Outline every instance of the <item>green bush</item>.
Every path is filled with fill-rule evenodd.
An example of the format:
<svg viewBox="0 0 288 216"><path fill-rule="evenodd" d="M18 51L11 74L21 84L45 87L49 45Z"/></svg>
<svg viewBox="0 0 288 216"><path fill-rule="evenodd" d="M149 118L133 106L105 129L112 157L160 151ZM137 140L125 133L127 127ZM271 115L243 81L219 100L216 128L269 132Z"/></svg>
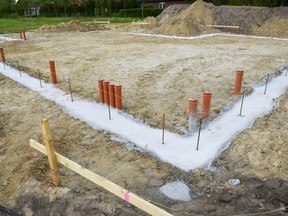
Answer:
<svg viewBox="0 0 288 216"><path fill-rule="evenodd" d="M13 13L9 15L10 20L11 19L15 19L19 18L19 17L18 13Z"/></svg>
<svg viewBox="0 0 288 216"><path fill-rule="evenodd" d="M163 9L155 8L146 8L146 6L143 10L144 17L152 16L157 17L161 12L162 14ZM126 9L126 17L142 17L142 9L140 8L137 8L133 9ZM119 11L119 15L120 17L124 17L125 15L125 10L123 9Z"/></svg>

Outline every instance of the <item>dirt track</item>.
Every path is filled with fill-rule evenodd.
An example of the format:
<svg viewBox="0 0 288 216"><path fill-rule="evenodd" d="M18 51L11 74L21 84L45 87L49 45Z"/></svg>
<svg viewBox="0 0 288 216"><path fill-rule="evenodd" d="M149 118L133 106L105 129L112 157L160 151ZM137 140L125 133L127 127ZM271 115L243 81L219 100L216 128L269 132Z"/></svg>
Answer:
<svg viewBox="0 0 288 216"><path fill-rule="evenodd" d="M215 160L216 173L199 169L186 173L167 164L163 164L151 156L134 151L130 152L121 144L110 140L110 134L94 131L85 124L66 115L54 104L41 98L36 94L0 75L1 94L0 102L0 156L1 164L0 189L0 202L26 215L58 215L139 215L143 213L64 168L60 170L63 188L58 189L51 186L45 157L28 147L28 141L31 137L41 142L39 122L44 116L49 118L57 151L99 174L105 176L124 164L141 155L140 159L128 165L123 172L118 173L109 179L139 195L174 209L171 213L178 215L184 215L183 211L192 214L213 215L234 214L267 211L288 205L287 182L287 120L288 104L287 92L278 103L277 108L268 116L258 120L253 128L242 133L233 140L231 147ZM236 69L241 66L245 71L244 86L261 82L267 74L275 71L278 67L287 62L287 41L266 40L232 37L215 37L191 41L140 37L113 31L104 32L42 33L28 33L30 40L26 42L7 42L0 44L5 48L7 60L19 62L20 66L33 75L39 68L42 75L48 82L49 78L48 60L55 59L59 80L59 87L68 92L67 78L70 77L76 95L91 100L97 99L97 79L104 78L123 85L124 105L125 111L155 127L159 127L162 113L166 113L168 130L184 133L187 125L187 101L189 97L201 96L203 90L210 89L213 94L212 110L214 117L228 101L233 101L232 95ZM158 189L168 181L183 180L190 188L194 201L187 203L175 202L163 196ZM233 187L227 183L230 178L239 178L242 184ZM276 215L286 215L282 211Z"/></svg>

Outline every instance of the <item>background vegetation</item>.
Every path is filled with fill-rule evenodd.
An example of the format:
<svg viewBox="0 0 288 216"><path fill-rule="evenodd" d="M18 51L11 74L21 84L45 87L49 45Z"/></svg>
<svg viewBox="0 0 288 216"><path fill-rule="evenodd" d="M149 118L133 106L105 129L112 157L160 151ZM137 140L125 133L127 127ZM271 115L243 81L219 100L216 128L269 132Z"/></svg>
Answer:
<svg viewBox="0 0 288 216"><path fill-rule="evenodd" d="M51 18L45 18L41 17L43 18L25 18L9 19L3 18L5 19L0 19L0 34L13 33L17 33L20 29L31 30L37 29L45 24L51 25L55 25L64 22L68 22L76 18L72 17L63 17L59 18L55 17ZM133 21L137 21L141 19L139 18L132 18L110 17L99 17L98 16L97 21L106 21L109 19L110 22L115 23L130 23ZM77 19L82 22L93 22L93 18L83 17L81 17Z"/></svg>
<svg viewBox="0 0 288 216"><path fill-rule="evenodd" d="M91 17L98 16L102 17L123 16L123 17L130 16L135 16L142 17L142 9L140 13L136 11L140 9L142 1L145 2L145 0L0 0L0 18L16 18L26 16L31 16L27 12L30 7L36 6L41 8L40 12L41 13L33 16L52 17ZM262 6L272 7L283 6L288 6L288 0L205 0L206 2L210 2L216 5L239 5ZM157 15L161 13L161 9L151 9L146 9L145 16ZM187 0L187 3L192 3L196 0Z"/></svg>

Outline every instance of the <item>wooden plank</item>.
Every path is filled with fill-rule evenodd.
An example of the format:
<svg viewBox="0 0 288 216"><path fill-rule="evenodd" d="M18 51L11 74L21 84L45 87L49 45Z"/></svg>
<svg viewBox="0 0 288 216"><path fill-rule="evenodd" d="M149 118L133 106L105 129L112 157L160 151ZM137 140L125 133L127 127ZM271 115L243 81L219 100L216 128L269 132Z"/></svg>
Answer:
<svg viewBox="0 0 288 216"><path fill-rule="evenodd" d="M80 23L87 24L85 23L90 24L92 23L97 24L95 23L100 24L108 24L109 25L111 23L109 19L107 20L109 21L96 21L94 18L94 21L90 21L89 23L89 21L85 22L82 22Z"/></svg>
<svg viewBox="0 0 288 216"><path fill-rule="evenodd" d="M230 28L239 29L239 26L234 26L220 25L205 25L208 27L221 28Z"/></svg>
<svg viewBox="0 0 288 216"><path fill-rule="evenodd" d="M132 27L134 25L149 25L150 28L152 25L152 23L150 22L131 22Z"/></svg>
<svg viewBox="0 0 288 216"><path fill-rule="evenodd" d="M173 215L156 206L145 200L133 193L108 180L105 178L94 173L71 160L63 156L56 152L57 161L64 166L79 174L96 184L130 203L149 214L157 216L171 216ZM34 148L44 154L47 155L47 151L43 145L34 140L30 139L30 146Z"/></svg>
<svg viewBox="0 0 288 216"><path fill-rule="evenodd" d="M58 164L57 159L55 154L55 150L54 146L52 142L52 137L50 129L47 118L45 118L41 120L41 124L40 122L43 137L43 141L47 150L48 159L50 170L52 181L55 186L59 186L61 185L60 180L58 169Z"/></svg>

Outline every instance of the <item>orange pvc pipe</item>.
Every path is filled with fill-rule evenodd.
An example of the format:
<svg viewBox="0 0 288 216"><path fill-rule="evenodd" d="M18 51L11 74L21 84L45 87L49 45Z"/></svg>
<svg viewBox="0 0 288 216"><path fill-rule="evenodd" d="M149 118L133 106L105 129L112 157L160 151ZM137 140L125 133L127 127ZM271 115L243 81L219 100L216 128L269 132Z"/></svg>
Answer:
<svg viewBox="0 0 288 216"><path fill-rule="evenodd" d="M2 61L2 62L6 62L6 61L3 48L0 48L0 53Z"/></svg>
<svg viewBox="0 0 288 216"><path fill-rule="evenodd" d="M23 35L25 42L26 40L26 31L24 30L22 30Z"/></svg>
<svg viewBox="0 0 288 216"><path fill-rule="evenodd" d="M53 61L49 61L50 69L51 76L51 80L53 84L57 84L57 80L55 66L55 62Z"/></svg>
<svg viewBox="0 0 288 216"><path fill-rule="evenodd" d="M197 111L198 103L198 99L196 98L191 98L193 99L189 99L188 103L189 107L189 115L193 117L197 117Z"/></svg>
<svg viewBox="0 0 288 216"><path fill-rule="evenodd" d="M203 99L202 114L202 119L206 119L205 118L209 117L210 113L210 109L211 103L212 93L210 91L206 91L204 92L203 93Z"/></svg>
<svg viewBox="0 0 288 216"><path fill-rule="evenodd" d="M19 30L20 38L21 39L23 39L22 32L22 30Z"/></svg>
<svg viewBox="0 0 288 216"><path fill-rule="evenodd" d="M241 90L243 77L244 71L242 70L237 70L236 77L234 92L234 94L235 96L240 94Z"/></svg>
<svg viewBox="0 0 288 216"><path fill-rule="evenodd" d="M98 80L98 85L99 95L99 99L101 103L104 103L104 96L103 85L103 81L105 80Z"/></svg>
<svg viewBox="0 0 288 216"><path fill-rule="evenodd" d="M104 97L104 101L108 106L109 104L109 91L108 87L109 81L103 81L103 87Z"/></svg>
<svg viewBox="0 0 288 216"><path fill-rule="evenodd" d="M123 109L122 104L122 86L120 85L116 85L114 86L115 92L115 104L117 109L121 110Z"/></svg>
<svg viewBox="0 0 288 216"><path fill-rule="evenodd" d="M109 93L109 98L110 104L112 107L116 107L115 104L115 95L114 84L110 84L108 85Z"/></svg>

